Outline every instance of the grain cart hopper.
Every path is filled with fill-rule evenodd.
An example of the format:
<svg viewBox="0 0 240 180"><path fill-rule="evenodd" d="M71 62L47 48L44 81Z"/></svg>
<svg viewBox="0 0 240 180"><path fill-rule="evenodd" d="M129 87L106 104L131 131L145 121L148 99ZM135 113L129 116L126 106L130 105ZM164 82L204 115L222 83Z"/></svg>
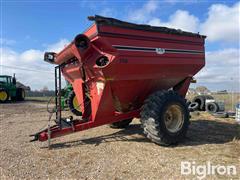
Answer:
<svg viewBox="0 0 240 180"><path fill-rule="evenodd" d="M71 133L88 129L106 124L113 124L117 127L126 127L134 117L140 117L144 133L149 139L158 144L165 145L174 144L182 140L186 134L189 123L189 113L186 104L185 96L193 77L205 64L205 52L204 48L205 36L193 33L162 27L157 27L146 25L139 25L121 21L116 19L103 17L95 15L88 18L95 23L83 33L76 36L73 41L58 54L51 52L46 52L44 57L45 61L56 64L56 88L59 88L58 83L62 73L65 79L71 83L82 112L82 118L77 119L65 118L61 117L61 108L58 103L56 98L57 109L56 118L56 124L48 130L46 129L34 135L34 140L44 141L49 138L53 138ZM56 91L57 96L59 97L59 91Z"/></svg>

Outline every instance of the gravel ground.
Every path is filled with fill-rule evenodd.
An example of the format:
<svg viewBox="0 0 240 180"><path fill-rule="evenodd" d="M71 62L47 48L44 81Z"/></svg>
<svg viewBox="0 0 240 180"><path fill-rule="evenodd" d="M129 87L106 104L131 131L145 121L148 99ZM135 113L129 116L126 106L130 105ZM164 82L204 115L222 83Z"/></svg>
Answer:
<svg viewBox="0 0 240 180"><path fill-rule="evenodd" d="M87 179L187 179L197 178L193 175L181 175L180 168L181 161L185 161L196 162L196 164L203 165L208 161L215 165L219 164L224 165L236 165L238 174L234 176L222 175L207 176L207 179L240 179L240 160L239 156L240 148L240 127L231 119L216 119L205 113L198 115L194 115L187 136L186 141L174 147L162 147L150 142L143 136L138 119L135 119L129 128L121 130L112 129L107 126L103 126L85 131L58 138L52 140L52 149L48 150L46 142L37 142L29 143L30 138L29 135L35 133L47 123L48 115L46 111L46 105L42 103L28 101L23 103L5 104L0 105L1 114L0 145L0 171L1 179Z"/></svg>

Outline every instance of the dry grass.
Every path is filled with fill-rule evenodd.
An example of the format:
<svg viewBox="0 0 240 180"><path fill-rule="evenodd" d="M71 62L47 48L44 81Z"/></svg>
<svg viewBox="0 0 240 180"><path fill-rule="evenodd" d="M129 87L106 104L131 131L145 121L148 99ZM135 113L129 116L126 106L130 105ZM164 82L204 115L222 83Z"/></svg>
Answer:
<svg viewBox="0 0 240 180"><path fill-rule="evenodd" d="M238 176L222 176L218 175L206 177L212 179L239 179L239 174L240 166L239 161L240 143L239 126L231 119L216 119L206 113L202 113L198 116L193 116L192 121L187 136L186 141L174 147L162 147L150 142L144 137L138 120L136 118L129 128L121 130L112 129L107 126L103 126L52 140L52 150L47 150L47 144L39 142L30 143L28 135L38 131L46 122L48 115L45 111L45 104L34 102L26 102L24 103L6 104L0 105L1 111L1 146L0 167L1 179L44 179L48 178L53 179L124 179L183 179L187 178L192 179L194 175L185 176L181 176L180 171L180 165L181 161L194 161L198 164L203 164L210 160L214 164L236 165L238 169Z"/></svg>

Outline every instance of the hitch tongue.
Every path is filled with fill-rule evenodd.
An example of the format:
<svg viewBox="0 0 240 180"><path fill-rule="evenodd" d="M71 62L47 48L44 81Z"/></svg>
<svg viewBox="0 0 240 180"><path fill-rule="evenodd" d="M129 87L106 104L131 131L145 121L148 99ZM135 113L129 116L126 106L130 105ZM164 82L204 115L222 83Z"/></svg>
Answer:
<svg viewBox="0 0 240 180"><path fill-rule="evenodd" d="M34 134L28 136L33 137L35 138L29 141L31 142L38 141L39 139L39 133Z"/></svg>

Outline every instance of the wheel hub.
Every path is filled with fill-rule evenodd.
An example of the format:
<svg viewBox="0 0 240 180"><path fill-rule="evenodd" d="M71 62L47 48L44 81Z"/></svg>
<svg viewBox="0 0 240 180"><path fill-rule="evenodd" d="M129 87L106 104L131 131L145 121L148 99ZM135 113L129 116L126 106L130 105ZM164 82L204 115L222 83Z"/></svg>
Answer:
<svg viewBox="0 0 240 180"><path fill-rule="evenodd" d="M168 107L165 113L164 118L165 125L168 131L172 132L173 133L174 133L178 131L182 128L184 120L184 118L182 110L180 106L175 104L173 105L168 106Z"/></svg>
<svg viewBox="0 0 240 180"><path fill-rule="evenodd" d="M1 101L5 101L7 98L7 93L3 91L1 92L0 93L0 99Z"/></svg>

